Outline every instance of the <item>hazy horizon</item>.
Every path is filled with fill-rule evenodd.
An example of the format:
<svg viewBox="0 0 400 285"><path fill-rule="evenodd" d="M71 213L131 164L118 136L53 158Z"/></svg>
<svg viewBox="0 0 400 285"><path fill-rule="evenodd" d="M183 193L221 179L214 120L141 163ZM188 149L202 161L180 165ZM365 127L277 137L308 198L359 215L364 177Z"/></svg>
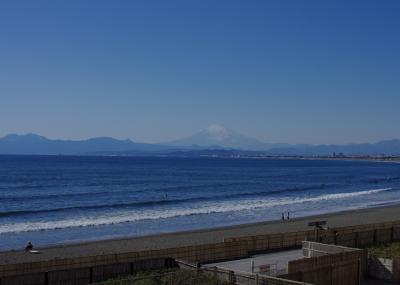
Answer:
<svg viewBox="0 0 400 285"><path fill-rule="evenodd" d="M399 140L400 138L383 138L379 140L375 141L369 141L351 142L335 144L331 143L315 143L311 142L307 143L290 143L282 141L277 142L275 141L264 141L256 137L248 136L247 134L239 133L234 130L227 128L219 124L213 124L203 129L184 136L175 138L169 141L152 142L135 140L135 138L125 137L115 137L107 135L103 135L90 137L74 138L50 137L46 135L38 133L33 132L23 133L9 133L0 137L0 139L10 135L16 135L20 136L31 135L36 135L44 137L51 140L65 140L78 141L91 139L96 138L110 138L120 140L130 140L135 143L162 144L167 145L175 141L192 137L206 131L210 128L216 126L221 127L225 129L230 133L244 136L248 138L257 140L262 143L270 144L278 144L280 143L294 145L298 144L299 145L303 144L308 145L337 145L360 144L366 143L368 144L372 144L384 141Z"/></svg>
<svg viewBox="0 0 400 285"><path fill-rule="evenodd" d="M0 2L0 33L3 43L0 48L0 137L13 133L21 134L34 133L53 139L82 139L103 136L132 140L136 142L163 143L189 136L217 123L237 132L264 142L299 144L327 144L372 143L383 140L400 138L399 128L400 114L397 107L400 103L400 51L399 19L400 1L336 1L332 2L310 1L159 1L21 1Z"/></svg>

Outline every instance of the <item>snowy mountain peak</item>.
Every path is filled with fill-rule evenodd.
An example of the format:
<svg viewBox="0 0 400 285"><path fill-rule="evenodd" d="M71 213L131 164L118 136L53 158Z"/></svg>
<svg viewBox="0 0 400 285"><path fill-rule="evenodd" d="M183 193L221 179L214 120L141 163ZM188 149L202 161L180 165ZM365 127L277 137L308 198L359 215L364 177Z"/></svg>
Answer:
<svg viewBox="0 0 400 285"><path fill-rule="evenodd" d="M208 135L217 141L222 141L226 139L231 135L229 131L223 126L218 124L214 124L207 127L207 129L205 131L207 135Z"/></svg>
<svg viewBox="0 0 400 285"><path fill-rule="evenodd" d="M167 143L168 145L177 146L194 146L210 148L220 147L225 148L250 149L248 150L259 149L265 149L265 144L253 138L245 136L230 130L219 124L214 124L209 126L205 129L191 136L171 142Z"/></svg>

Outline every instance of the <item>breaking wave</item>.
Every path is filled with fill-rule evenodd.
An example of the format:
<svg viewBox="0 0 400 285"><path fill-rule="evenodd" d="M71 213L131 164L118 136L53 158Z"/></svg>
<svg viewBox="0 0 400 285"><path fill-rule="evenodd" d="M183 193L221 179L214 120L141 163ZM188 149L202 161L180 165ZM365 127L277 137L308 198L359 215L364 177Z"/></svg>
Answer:
<svg viewBox="0 0 400 285"><path fill-rule="evenodd" d="M90 205L67 207L53 208L34 210L0 211L0 217L7 217L31 214L52 213L68 211L85 210L113 209L140 208L151 206L158 206L178 204L213 201L218 200L223 200L239 198L266 196L287 193L300 192L304 191L328 189L330 186L323 184L319 185L304 187L296 187L283 189L264 191L245 192L211 196L204 196L187 198L177 199L168 199L140 201L120 203Z"/></svg>
<svg viewBox="0 0 400 285"><path fill-rule="evenodd" d="M352 198L360 196L369 195L392 190L392 188L383 188L363 191L344 193L327 194L311 197L303 197L297 198L289 197L239 200L233 201L209 201L205 203L200 203L184 207L178 207L163 209L146 209L123 211L118 211L105 215L98 214L94 216L79 217L62 220L43 221L33 222L20 222L4 224L0 225L0 234L21 232L51 230L78 227L84 227L108 225L147 220L166 219L187 216L221 213L240 211L252 210L260 208L269 208L277 206L283 206L309 202L316 202Z"/></svg>

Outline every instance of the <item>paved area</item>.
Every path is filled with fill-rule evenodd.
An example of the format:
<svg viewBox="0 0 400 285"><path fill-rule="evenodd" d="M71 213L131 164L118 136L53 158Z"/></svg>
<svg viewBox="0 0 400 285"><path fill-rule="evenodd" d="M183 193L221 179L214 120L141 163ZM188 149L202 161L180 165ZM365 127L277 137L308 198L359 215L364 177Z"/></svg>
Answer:
<svg viewBox="0 0 400 285"><path fill-rule="evenodd" d="M250 273L253 272L260 272L260 266L267 265L264 269L269 269L268 275L274 276L287 273L287 265L289 261L298 259L303 258L302 252L301 248L297 250L283 251L273 253L257 255L252 256L248 258L217 263L207 264L207 266L215 266L226 269L234 271L246 272Z"/></svg>

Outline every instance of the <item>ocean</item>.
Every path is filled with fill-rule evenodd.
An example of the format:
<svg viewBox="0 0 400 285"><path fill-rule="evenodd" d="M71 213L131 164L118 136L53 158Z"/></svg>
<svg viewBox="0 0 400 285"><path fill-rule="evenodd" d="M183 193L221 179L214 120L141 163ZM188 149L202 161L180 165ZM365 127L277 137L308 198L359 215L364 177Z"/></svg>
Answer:
<svg viewBox="0 0 400 285"><path fill-rule="evenodd" d="M21 249L30 241L39 246L153 234L207 228L281 219L281 213L289 211L292 218L325 213L395 204L400 202L400 164L359 161L243 159L204 158L136 157L34 156L0 156L0 250Z"/></svg>

